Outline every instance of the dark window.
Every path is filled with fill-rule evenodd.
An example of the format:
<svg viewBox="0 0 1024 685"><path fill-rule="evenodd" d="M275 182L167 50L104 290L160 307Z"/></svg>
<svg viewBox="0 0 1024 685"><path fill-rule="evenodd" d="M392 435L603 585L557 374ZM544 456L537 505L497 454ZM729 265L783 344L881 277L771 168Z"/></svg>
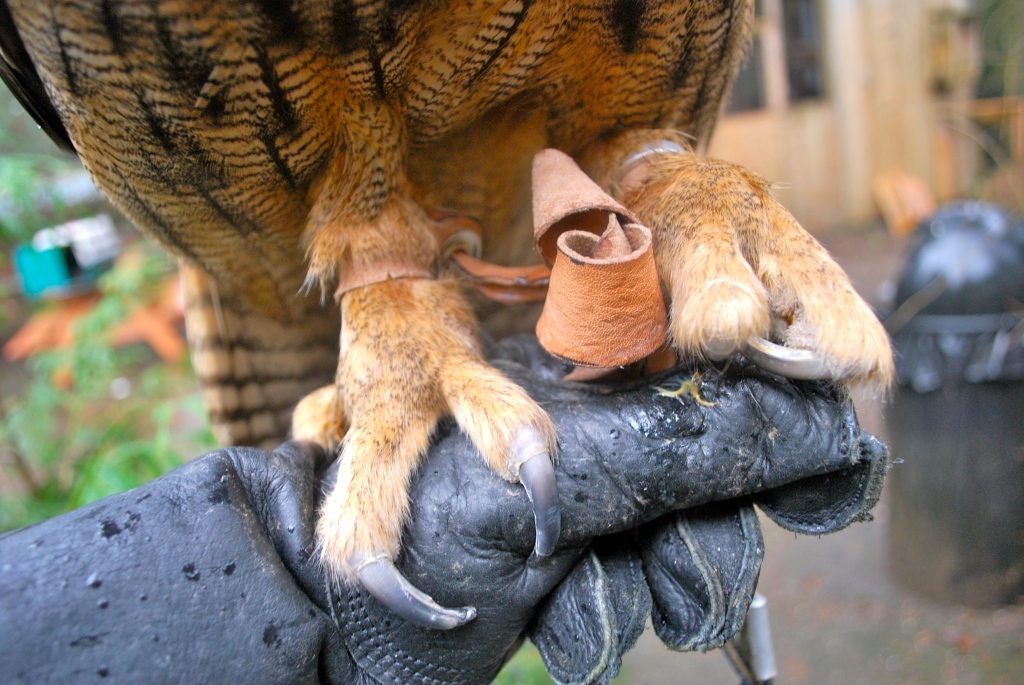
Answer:
<svg viewBox="0 0 1024 685"><path fill-rule="evenodd" d="M782 0L783 24L789 97L790 102L824 97L823 68L821 54L820 14L818 0Z"/></svg>
<svg viewBox="0 0 1024 685"><path fill-rule="evenodd" d="M726 107L726 113L734 113L763 108L766 104L765 96L763 63L760 36L755 35L747 60L739 72L733 85Z"/></svg>

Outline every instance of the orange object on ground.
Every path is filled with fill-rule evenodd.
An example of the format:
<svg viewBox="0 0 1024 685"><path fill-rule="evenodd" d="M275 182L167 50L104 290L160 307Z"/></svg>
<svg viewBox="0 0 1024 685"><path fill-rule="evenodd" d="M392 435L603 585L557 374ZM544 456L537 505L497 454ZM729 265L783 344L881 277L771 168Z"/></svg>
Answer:
<svg viewBox="0 0 1024 685"><path fill-rule="evenodd" d="M12 361L24 359L31 355L44 350L65 347L73 341L73 323L94 308L100 296L96 293L71 297L48 307L31 317L11 338L3 347L3 354L5 358Z"/></svg>
<svg viewBox="0 0 1024 685"><path fill-rule="evenodd" d="M878 204L888 231L895 237L903 237L910 234L922 220L934 214L936 207L936 201L926 182L915 176L896 170L891 170L876 177L871 185L875 199Z"/></svg>
<svg viewBox="0 0 1024 685"><path fill-rule="evenodd" d="M183 321L183 307L181 301L179 279L175 275L162 285L161 295L157 301L140 309L111 332L111 344L121 346L145 341L165 362L175 362L181 359L186 350L186 342L176 327ZM77 296L57 302L31 317L3 347L3 356L9 360L21 360L41 351L69 346L74 340L74 327L78 320L93 310L101 298L98 293Z"/></svg>

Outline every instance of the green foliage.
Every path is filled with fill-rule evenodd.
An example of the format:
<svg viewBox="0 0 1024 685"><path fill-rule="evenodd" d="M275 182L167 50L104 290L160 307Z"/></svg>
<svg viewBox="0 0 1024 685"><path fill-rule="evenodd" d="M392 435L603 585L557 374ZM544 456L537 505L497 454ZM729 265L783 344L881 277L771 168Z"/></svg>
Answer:
<svg viewBox="0 0 1024 685"><path fill-rule="evenodd" d="M96 307L78 323L74 342L67 348L40 353L31 360L33 379L18 395L6 399L0 408L0 463L9 480L21 484L20 493L0 499L0 530L22 526L139 485L184 462L184 454L195 454L215 446L188 363L145 365L143 350L115 349L109 342L109 333L136 310L156 298L157 287L171 272L172 266L168 259L150 248L132 253L99 281L102 297ZM111 384L131 382L135 389L127 398L111 399ZM195 426L183 436L182 423ZM69 379L72 384L68 391L60 386Z"/></svg>
<svg viewBox="0 0 1024 685"><path fill-rule="evenodd" d="M7 246L29 241L37 230L73 217L73 213L63 205L57 195L49 191L56 176L77 166L65 159L33 154L0 155L0 246Z"/></svg>

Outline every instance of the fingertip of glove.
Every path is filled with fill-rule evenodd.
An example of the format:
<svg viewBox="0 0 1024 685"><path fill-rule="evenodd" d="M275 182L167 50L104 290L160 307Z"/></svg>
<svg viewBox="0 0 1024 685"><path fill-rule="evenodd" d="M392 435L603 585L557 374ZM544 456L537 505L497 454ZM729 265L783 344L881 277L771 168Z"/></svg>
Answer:
<svg viewBox="0 0 1024 685"><path fill-rule="evenodd" d="M879 500L889 464L889 448L875 436L860 430L851 449L851 465L840 470L803 479L759 494L754 500L766 515L783 528L800 534L821 535L836 532L856 522L871 520L871 510Z"/></svg>

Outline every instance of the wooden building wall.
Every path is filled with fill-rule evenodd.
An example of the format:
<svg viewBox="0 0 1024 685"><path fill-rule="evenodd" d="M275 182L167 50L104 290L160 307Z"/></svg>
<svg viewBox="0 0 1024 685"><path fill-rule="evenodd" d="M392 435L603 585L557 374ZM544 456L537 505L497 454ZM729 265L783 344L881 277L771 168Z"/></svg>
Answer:
<svg viewBox="0 0 1024 685"><path fill-rule="evenodd" d="M949 136L939 122L945 101L968 98L971 86L970 55L957 55L959 72L941 95L935 92L936 31L950 18L954 27L965 27L966 9L941 0L816 0L824 90L821 96L793 102L789 90L783 3L793 0L760 0L758 28L764 107L722 116L707 154L745 165L778 184L776 195L810 231L819 233L861 226L879 216L871 191L872 179L891 168L922 177L939 196L953 196L968 190L974 156L969 143ZM959 54L973 50L969 36L951 46Z"/></svg>

